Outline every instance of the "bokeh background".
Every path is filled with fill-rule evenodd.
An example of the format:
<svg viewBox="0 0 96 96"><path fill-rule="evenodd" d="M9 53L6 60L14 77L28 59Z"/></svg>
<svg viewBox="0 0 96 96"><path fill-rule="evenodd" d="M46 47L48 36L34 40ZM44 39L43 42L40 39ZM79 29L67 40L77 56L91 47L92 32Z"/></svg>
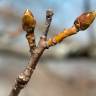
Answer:
<svg viewBox="0 0 96 96"><path fill-rule="evenodd" d="M22 26L21 19L25 9L30 9L33 13L37 21L37 24L35 32L36 42L38 43L39 39L42 34L44 30L45 18L46 14L46 10L50 8L54 11L54 15L53 18L48 37L49 38L60 32L66 28L68 28L72 26L74 21L78 16L84 12L94 10L96 10L96 0L17 0L0 0L0 91L0 96L8 96L11 90L14 83L15 79L18 75L25 67L28 62L30 54L28 45L27 41L25 37L26 33L22 31ZM46 51L40 60L36 69L30 81L24 90L21 91L20 96L96 96L96 41L96 19L91 26L85 31L80 32L77 34L67 38L61 43L47 50Z"/></svg>

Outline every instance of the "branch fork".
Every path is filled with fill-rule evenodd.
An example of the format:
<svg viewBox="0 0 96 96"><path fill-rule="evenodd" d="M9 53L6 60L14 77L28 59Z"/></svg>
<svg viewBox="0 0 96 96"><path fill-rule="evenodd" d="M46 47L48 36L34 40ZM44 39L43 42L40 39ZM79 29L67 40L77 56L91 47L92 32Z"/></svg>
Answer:
<svg viewBox="0 0 96 96"><path fill-rule="evenodd" d="M72 27L64 30L65 31L61 32L53 37L47 40L47 37L49 29L52 19L53 14L54 14L52 10L50 10L50 9L46 11L46 15L45 30L43 33L44 33L40 38L40 40L37 46L36 45L34 32L36 24L36 21L31 11L27 9L24 14L22 20L22 26L24 30L25 32L26 30L26 37L28 41L30 49L31 56L28 64L25 68L23 72L21 72L19 76L18 76L12 89L9 95L10 96L18 96L21 90L22 89L26 86L30 79L32 74L33 74L34 71L38 62L44 51L44 50L61 42L65 38L72 35L77 33L79 31L86 30L91 24L94 20L96 16L96 12L95 11L91 12L87 12L78 17L77 18L74 23Z"/></svg>

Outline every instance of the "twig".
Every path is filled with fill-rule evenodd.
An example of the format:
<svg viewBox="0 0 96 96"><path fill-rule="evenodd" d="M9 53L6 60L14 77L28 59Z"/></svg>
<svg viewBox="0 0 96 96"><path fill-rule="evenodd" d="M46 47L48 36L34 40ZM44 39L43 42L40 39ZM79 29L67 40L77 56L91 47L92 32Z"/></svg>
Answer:
<svg viewBox="0 0 96 96"><path fill-rule="evenodd" d="M36 21L35 23L34 18L34 17L30 11L28 10L26 11L25 12L23 20L23 28L27 33L29 35L31 39L30 39L27 37L30 48L30 51L32 48L32 54L30 58L30 60L27 66L24 71L20 73L20 74L17 78L13 87L9 96L18 96L21 90L22 89L26 86L30 79L32 74L33 74L34 69L35 69L38 62L45 49L47 49L47 48L59 43L60 42L66 37L67 37L76 33L81 30L84 30L88 28L95 18L96 14L96 12L88 12L84 14L83 14L76 19L74 24L73 27L72 27L68 29L66 29L62 32L50 39L46 41L46 38L49 28L51 22L48 22L48 26L47 26L45 31L45 35L41 36L38 46L36 48L35 42L33 42L35 39L34 40L31 38L35 36L30 34L35 32L34 31L33 29L35 28ZM30 45L33 44L32 46Z"/></svg>
<svg viewBox="0 0 96 96"><path fill-rule="evenodd" d="M24 14L22 22L23 22L23 29L27 32L27 36L26 36L28 41L32 56L31 54L31 56L28 64L24 71L20 73L20 74L17 78L15 82L15 84L12 89L9 96L18 96L22 88L23 89L29 81L31 77L31 75L32 75L35 68L41 56L44 51L46 46L45 45L46 38L45 36L41 36L38 46L36 47L34 40L35 40L34 35L33 36L35 26L34 19L32 13L28 10L26 10ZM47 30L45 33L48 32L49 28L48 29L46 26ZM51 23L50 21L49 23Z"/></svg>
<svg viewBox="0 0 96 96"><path fill-rule="evenodd" d="M49 29L52 19L52 17L54 14L52 10L50 9L49 8L46 12L46 17L45 28L44 35L46 38L49 30Z"/></svg>
<svg viewBox="0 0 96 96"><path fill-rule="evenodd" d="M55 45L59 43L65 38L69 36L77 33L78 31L78 29L74 26L72 26L72 27L68 29L64 29L64 30L65 31L61 32L48 40L46 42L47 47L50 47Z"/></svg>

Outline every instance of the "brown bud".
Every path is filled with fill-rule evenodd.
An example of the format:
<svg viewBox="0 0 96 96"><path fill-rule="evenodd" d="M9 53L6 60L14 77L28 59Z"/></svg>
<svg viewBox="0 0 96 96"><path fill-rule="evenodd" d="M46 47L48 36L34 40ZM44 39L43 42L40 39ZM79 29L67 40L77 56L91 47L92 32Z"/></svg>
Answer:
<svg viewBox="0 0 96 96"><path fill-rule="evenodd" d="M33 15L31 11L27 9L24 13L24 15L22 19L22 26L24 31L30 32L30 30L34 30L36 24L36 20L35 20Z"/></svg>
<svg viewBox="0 0 96 96"><path fill-rule="evenodd" d="M80 30L84 30L88 28L92 23L94 20L96 16L96 11L92 11L94 12L87 12L82 14L81 16L77 17L77 18L74 23L75 27L80 31Z"/></svg>

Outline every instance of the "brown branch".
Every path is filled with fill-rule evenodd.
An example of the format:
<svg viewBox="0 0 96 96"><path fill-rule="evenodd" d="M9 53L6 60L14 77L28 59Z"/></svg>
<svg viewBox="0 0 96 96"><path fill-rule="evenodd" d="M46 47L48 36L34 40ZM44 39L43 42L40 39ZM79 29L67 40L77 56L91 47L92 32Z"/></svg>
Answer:
<svg viewBox="0 0 96 96"><path fill-rule="evenodd" d="M21 90L26 86L30 79L32 74L33 74L33 72L42 54L44 50L44 48L38 48L34 50L34 54L30 57L30 59L29 63L23 72L21 72L19 76L16 78L15 85L13 87L9 96L18 96Z"/></svg>
<svg viewBox="0 0 96 96"><path fill-rule="evenodd" d="M36 22L33 15L32 14L28 9L26 12L25 10L23 21L22 20L23 24L23 28L27 33L28 36L27 37L30 49L31 50L32 48L32 53L30 54L32 54L30 58L30 60L24 71L20 73L20 74L17 78L13 87L9 96L18 96L21 90L22 89L26 86L30 79L32 74L33 74L34 69L35 69L38 62L41 56L46 48L54 45L57 44L63 40L64 38L74 34L81 30L84 30L88 28L95 18L96 14L96 12L88 12L83 14L76 19L74 23L73 27L72 27L68 29L66 29L62 32L50 39L46 41L46 37L49 29L50 23L49 24L46 28L45 33L45 35L43 36L41 36L38 46L36 48L35 42L32 42L36 39L32 39L34 36L35 35L30 33L34 33L34 30Z"/></svg>
<svg viewBox="0 0 96 96"><path fill-rule="evenodd" d="M21 25L23 25L23 29L27 32L27 36L26 36L28 41L31 52L31 56L29 62L24 71L20 73L20 74L17 78L13 87L9 95L10 96L18 96L21 90L22 89L26 86L30 79L32 74L33 74L33 72L40 58L44 51L46 46L45 45L46 38L45 36L41 36L38 46L36 47L35 43L34 39L35 41L34 34L34 30L33 30L35 27L34 19L32 13L28 10L26 10L24 14L23 21L22 19L23 24ZM48 28L46 32L48 32L49 28Z"/></svg>

